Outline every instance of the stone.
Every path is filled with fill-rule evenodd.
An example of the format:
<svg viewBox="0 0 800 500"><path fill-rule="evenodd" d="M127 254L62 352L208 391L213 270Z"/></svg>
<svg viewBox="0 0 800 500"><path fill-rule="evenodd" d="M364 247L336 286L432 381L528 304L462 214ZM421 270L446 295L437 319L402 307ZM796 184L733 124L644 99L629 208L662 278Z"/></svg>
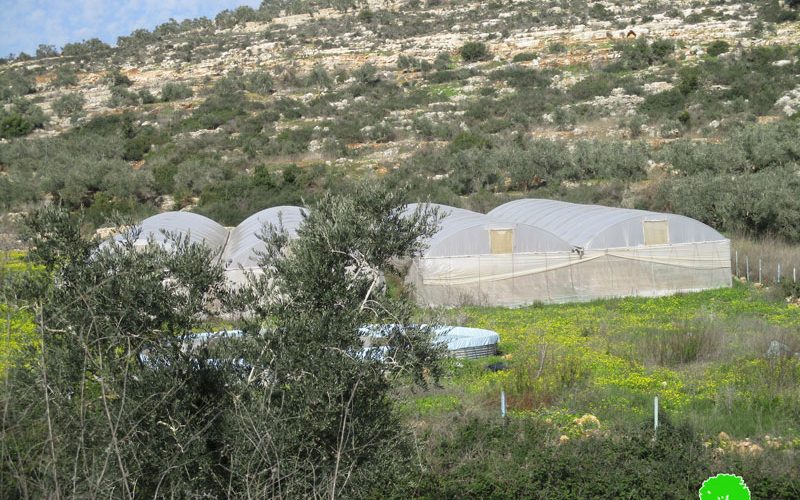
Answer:
<svg viewBox="0 0 800 500"><path fill-rule="evenodd" d="M776 340L772 340L770 343L765 356L772 358L783 356L791 353L791 349L787 345L780 342Z"/></svg>

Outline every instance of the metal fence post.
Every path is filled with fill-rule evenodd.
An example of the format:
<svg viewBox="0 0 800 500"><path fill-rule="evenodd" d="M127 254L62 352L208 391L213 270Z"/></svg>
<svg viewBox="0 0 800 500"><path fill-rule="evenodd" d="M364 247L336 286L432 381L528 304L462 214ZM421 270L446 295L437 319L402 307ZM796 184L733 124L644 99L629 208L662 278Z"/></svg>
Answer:
<svg viewBox="0 0 800 500"><path fill-rule="evenodd" d="M750 282L750 277L749 260L749 256L746 256L745 258L746 270L746 281Z"/></svg>

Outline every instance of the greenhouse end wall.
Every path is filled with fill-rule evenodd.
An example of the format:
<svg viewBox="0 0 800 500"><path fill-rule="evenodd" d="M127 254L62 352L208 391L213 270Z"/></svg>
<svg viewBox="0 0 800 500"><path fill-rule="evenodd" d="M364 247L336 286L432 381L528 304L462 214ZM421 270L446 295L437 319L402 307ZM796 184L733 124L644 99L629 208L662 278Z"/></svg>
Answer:
<svg viewBox="0 0 800 500"><path fill-rule="evenodd" d="M534 303L558 303L587 301L603 298L635 296L650 297L731 286L730 240L720 241L567 252L523 253L442 257L423 257L413 262L409 270L407 280L414 287L418 304L426 306L456 306L463 305L522 306Z"/></svg>

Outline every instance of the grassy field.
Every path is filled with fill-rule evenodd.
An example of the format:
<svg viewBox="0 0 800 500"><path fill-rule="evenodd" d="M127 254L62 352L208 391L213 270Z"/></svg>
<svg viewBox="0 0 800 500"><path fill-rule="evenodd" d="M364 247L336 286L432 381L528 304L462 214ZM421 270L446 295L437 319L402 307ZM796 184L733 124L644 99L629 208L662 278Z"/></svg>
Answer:
<svg viewBox="0 0 800 500"><path fill-rule="evenodd" d="M659 396L662 412L674 422L689 423L702 435L715 439L723 432L737 440L749 439L764 446L800 447L800 337L800 308L774 299L770 291L738 284L732 288L653 299L633 298L515 309L493 308L467 308L445 312L449 321L497 331L501 337L498 358L451 362L450 376L443 382L443 387L415 397L408 407L409 415L423 420L466 411L477 406L499 412L500 389L506 390L510 414L517 416L537 415L568 437L592 431L624 431L652 418L654 397ZM485 368L496 361L506 364L506 370L493 372Z"/></svg>
<svg viewBox="0 0 800 500"><path fill-rule="evenodd" d="M652 417L654 396L659 396L661 411L674 421L691 423L700 434L713 438L723 432L739 440L747 438L780 446L800 448L800 307L782 301L773 290L737 283L731 288L652 299L632 298L547 306L539 305L523 308L465 308L424 313L441 316L442 322L491 329L501 334L500 353L496 358L448 361L448 375L440 387L423 394L411 394L403 405L411 419L434 419L453 413L498 411L500 390L507 392L510 415L542 417L567 437L593 429L622 432ZM2 325L0 343L0 374L21 346L36 341L31 312L10 307L4 300L0 307ZM2 274L25 269L22 252L2 254ZM504 363L505 369L494 373L485 367L493 363ZM582 416L592 415L581 424Z"/></svg>

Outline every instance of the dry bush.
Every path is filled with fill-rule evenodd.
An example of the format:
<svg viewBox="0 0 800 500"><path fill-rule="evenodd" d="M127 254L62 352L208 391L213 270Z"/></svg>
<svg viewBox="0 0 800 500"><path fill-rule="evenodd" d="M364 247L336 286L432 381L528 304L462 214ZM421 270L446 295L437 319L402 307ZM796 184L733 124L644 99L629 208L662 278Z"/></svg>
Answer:
<svg viewBox="0 0 800 500"><path fill-rule="evenodd" d="M798 276L797 278L800 282L800 245L789 243L774 237L765 237L756 239L743 236L732 235L731 239L732 245L731 251L732 267L734 274L742 277L746 277L746 256L749 260L750 276L750 281L759 281L759 259L761 263L762 276L761 281L767 284L775 283L777 279L777 272L778 264L781 264L781 282L793 280L793 269L797 270ZM738 254L738 272L737 269L737 252Z"/></svg>
<svg viewBox="0 0 800 500"><path fill-rule="evenodd" d="M699 318L676 323L667 329L651 329L643 334L639 342L640 353L645 361L663 366L675 366L714 359L718 355L725 336L724 329L721 324L704 318Z"/></svg>

